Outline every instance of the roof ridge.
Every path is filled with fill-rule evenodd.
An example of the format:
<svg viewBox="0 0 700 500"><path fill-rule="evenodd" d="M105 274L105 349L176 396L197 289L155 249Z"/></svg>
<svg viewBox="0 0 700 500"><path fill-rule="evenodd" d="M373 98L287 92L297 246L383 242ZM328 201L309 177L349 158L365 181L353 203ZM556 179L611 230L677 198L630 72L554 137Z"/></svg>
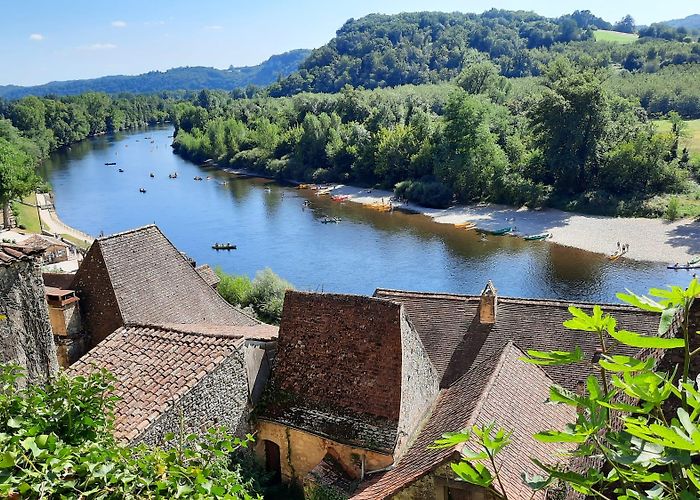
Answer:
<svg viewBox="0 0 700 500"><path fill-rule="evenodd" d="M359 294L347 293L329 292L325 292L298 290L288 290L288 292L299 295L303 295L310 296L314 295L319 296L345 298L343 297L351 298L368 299L373 301L382 302L389 302L394 303L395 301L382 297L377 297L373 295Z"/></svg>
<svg viewBox="0 0 700 500"><path fill-rule="evenodd" d="M246 338L242 335L236 335L236 334L220 332L220 333L189 330L173 325L152 324L138 323L126 323L123 328L147 329L160 332L172 332L195 337L221 338L224 339L240 340ZM224 325L213 323L204 323L202 324L221 326L228 326L232 328L255 328L255 326L236 326ZM182 324L182 327L189 326L186 324Z"/></svg>
<svg viewBox="0 0 700 500"><path fill-rule="evenodd" d="M633 311L643 313L647 313L633 306L620 303L614 303L598 301L590 301L557 299L522 297L505 296L499 295L497 300L509 303L522 303L546 305L562 307L577 306L593 306L598 305L604 308L613 308L616 310ZM479 299L480 295L450 293L446 292L414 291L380 288L376 288L373 296L384 293L388 295L394 295L398 297L433 298L456 300L465 300L470 301Z"/></svg>
<svg viewBox="0 0 700 500"><path fill-rule="evenodd" d="M103 241L122 236L142 231L148 229L152 227L156 228L160 233L159 229L155 223L145 225L119 232L113 233L112 234L96 238L95 237L95 241Z"/></svg>

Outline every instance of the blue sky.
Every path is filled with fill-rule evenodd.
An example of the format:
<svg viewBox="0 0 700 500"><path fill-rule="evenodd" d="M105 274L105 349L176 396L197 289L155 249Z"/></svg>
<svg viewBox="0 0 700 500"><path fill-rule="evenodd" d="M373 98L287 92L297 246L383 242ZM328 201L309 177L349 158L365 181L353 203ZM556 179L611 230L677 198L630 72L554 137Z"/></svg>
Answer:
<svg viewBox="0 0 700 500"><path fill-rule="evenodd" d="M682 17L700 12L700 3L696 0L550 0L312 0L308 1L258 0L249 1L231 0L120 0L114 1L92 0L12 0L3 2L0 35L0 84L32 85L55 80L86 78L115 74L137 74L151 70L190 65L224 67L257 64L271 55L296 48L315 48L327 42L344 21L374 12L390 13L425 10L480 12L492 8L533 10L546 16L557 16L578 9L587 9L612 22L630 12L640 24Z"/></svg>

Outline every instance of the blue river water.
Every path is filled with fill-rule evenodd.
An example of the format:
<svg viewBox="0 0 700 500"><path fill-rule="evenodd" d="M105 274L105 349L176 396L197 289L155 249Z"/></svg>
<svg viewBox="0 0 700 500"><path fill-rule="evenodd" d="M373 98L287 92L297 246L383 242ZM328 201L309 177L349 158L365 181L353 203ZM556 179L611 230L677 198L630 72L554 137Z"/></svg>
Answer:
<svg viewBox="0 0 700 500"><path fill-rule="evenodd" d="M514 237L490 237L485 243L473 232L434 222L423 215L379 212L351 203L337 203L304 190L298 190L259 179L239 179L221 170L195 165L172 153L172 128L166 126L93 138L56 153L42 166L42 173L53 188L58 215L68 224L92 235L108 234L156 222L168 239L200 264L207 263L231 273L254 276L256 271L268 267L295 285L296 289L371 294L377 287L455 293L479 293L490 278L502 295L602 302L615 302L615 293L628 288L641 293L654 286L688 284L689 273L667 270L663 264L627 261L610 262L602 256L545 242L528 242ZM238 250L217 252L210 247L214 242L232 242ZM321 224L325 215L341 217L340 224ZM171 172L178 172L178 179L168 179Z"/></svg>

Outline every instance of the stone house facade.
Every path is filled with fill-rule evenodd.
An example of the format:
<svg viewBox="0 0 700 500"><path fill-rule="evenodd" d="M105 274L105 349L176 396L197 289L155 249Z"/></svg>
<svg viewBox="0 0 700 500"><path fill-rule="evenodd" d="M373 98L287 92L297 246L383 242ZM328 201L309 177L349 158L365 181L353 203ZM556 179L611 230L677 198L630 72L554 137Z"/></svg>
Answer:
<svg viewBox="0 0 700 500"><path fill-rule="evenodd" d="M116 377L114 393L118 398L115 410L115 436L122 441L133 443L143 442L155 445L164 444L166 434L184 435L202 433L213 427L223 426L240 435L249 432L249 413L255 402L253 388L269 375L263 366L268 360L264 344L275 344L278 328L267 325L243 326L204 325L171 325L160 326L135 325L119 328L68 369L70 374L85 375L100 369L108 369Z"/></svg>
<svg viewBox="0 0 700 500"><path fill-rule="evenodd" d="M524 495L520 471L537 472L528 457L532 456L551 462L558 447L536 442L530 436L537 430L564 425L576 417L568 407L543 405L554 382L573 391L595 369L587 363L566 367L535 367L520 360L526 350L573 350L577 345L590 360L597 350L596 337L567 331L561 324L571 316L567 309L572 304L587 310L592 305L500 297L490 282L479 296L408 292L378 289L372 297L287 292L280 329L278 351L270 382L257 413L257 454L282 480L335 490L336 494L361 499L403 498L408 499L479 499L488 497L486 492L457 481L448 464L458 456L458 449L432 450L427 449L441 434L494 420L514 433L512 446L503 457L509 470L503 475L508 493L514 499ZM616 317L620 327L646 334L655 334L659 317L627 306L609 305L604 309ZM638 349L619 348L619 354L640 354ZM544 492L533 498L544 499Z"/></svg>
<svg viewBox="0 0 700 500"><path fill-rule="evenodd" d="M44 288L40 268L40 262L37 251L16 246L2 245L0 249L0 313L3 317L0 321L0 362L16 364L24 368L27 382L43 382L56 373L58 369L56 350L53 340L47 307L44 297Z"/></svg>

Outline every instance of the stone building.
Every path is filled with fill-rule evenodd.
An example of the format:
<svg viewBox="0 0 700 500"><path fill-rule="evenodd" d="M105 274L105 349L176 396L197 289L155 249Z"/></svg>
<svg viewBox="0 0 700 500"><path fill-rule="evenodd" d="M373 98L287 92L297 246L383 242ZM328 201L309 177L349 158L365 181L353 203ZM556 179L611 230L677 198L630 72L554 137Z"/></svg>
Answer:
<svg viewBox="0 0 700 500"><path fill-rule="evenodd" d="M0 321L0 362L17 364L25 369L27 382L43 382L57 372L58 366L55 348L46 303L44 299L44 290L37 250L3 244L0 248Z"/></svg>
<svg viewBox="0 0 700 500"><path fill-rule="evenodd" d="M132 324L158 325L168 323L184 324L257 325L258 321L227 303L160 231L154 224L96 239L87 253L80 268L76 274L71 287L79 297L84 328L89 334L91 347L95 346L118 328Z"/></svg>
<svg viewBox="0 0 700 500"><path fill-rule="evenodd" d="M376 290L374 298L287 292L280 330L278 355L259 415L257 453L271 471L278 472L282 480L296 481L310 488L329 488L360 499L404 498L409 499L483 499L486 492L457 481L449 466L459 450L427 450L427 446L444 433L493 420L515 432L512 445L502 457L509 469L504 476L505 487L512 499L524 496L520 471L538 472L527 458L533 456L551 462L558 446L538 443L529 436L537 430L563 424L575 418L568 407L544 405L552 382L573 390L595 369L587 363L564 367L534 367L519 360L527 350L573 350L577 345L590 360L596 352L597 340L593 335L565 330L562 323L571 316L566 302L499 297L491 283L480 296ZM627 306L611 305L604 308L618 319L619 327L647 334L655 334L659 317ZM638 350L621 348L619 353L636 354ZM591 304L577 304L586 311Z"/></svg>
<svg viewBox="0 0 700 500"><path fill-rule="evenodd" d="M160 326L137 325L122 327L111 334L69 369L69 373L83 375L99 369L108 369L116 378L114 394L118 399L115 410L115 434L118 439L133 443L163 444L166 433L182 434L201 433L213 427L225 426L233 432L243 434L249 431L249 412L255 402L254 388L266 379L270 350L274 348L277 332L277 327L259 324L250 326L200 325L169 324Z"/></svg>

